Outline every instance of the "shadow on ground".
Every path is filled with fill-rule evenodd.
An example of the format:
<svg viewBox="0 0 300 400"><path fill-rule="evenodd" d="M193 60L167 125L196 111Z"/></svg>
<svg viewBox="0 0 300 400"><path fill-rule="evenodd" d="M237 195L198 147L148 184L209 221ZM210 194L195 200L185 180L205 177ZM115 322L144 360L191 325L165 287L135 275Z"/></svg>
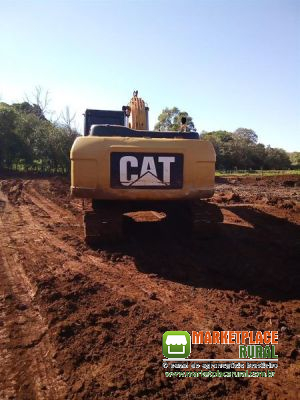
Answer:
<svg viewBox="0 0 300 400"><path fill-rule="evenodd" d="M250 294L257 295L270 300L300 299L299 287L300 279L299 267L300 263L300 227L284 220L245 206L234 206L226 208L251 224L253 228L230 224L220 223L215 231L205 234L206 229L197 236L190 235L180 225L169 230L161 223L133 223L125 229L127 240L122 243L112 246L101 246L101 250L105 250L109 254L129 255L134 257L137 268L144 273L154 273L166 279L197 287L214 288L218 289L247 290Z"/></svg>

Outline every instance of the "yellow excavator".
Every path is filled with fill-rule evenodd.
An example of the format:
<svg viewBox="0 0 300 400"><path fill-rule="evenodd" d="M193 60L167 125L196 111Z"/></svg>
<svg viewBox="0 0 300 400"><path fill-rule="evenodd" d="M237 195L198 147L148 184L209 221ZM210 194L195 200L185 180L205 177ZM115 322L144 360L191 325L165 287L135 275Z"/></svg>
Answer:
<svg viewBox="0 0 300 400"><path fill-rule="evenodd" d="M85 121L84 136L76 139L71 150L71 195L74 197L92 199L92 210L85 212L84 219L85 239L88 244L94 244L103 241L119 240L122 236L124 216L130 212L150 210L164 214L171 221L185 221L188 229L195 230L207 217L199 205L199 199L212 197L214 190L216 154L211 143L200 139L197 132L187 132L186 119L182 118L182 125L179 131L149 131L148 113L149 109L136 90L128 105L123 107L121 111L94 110L88 109L85 113Z"/></svg>

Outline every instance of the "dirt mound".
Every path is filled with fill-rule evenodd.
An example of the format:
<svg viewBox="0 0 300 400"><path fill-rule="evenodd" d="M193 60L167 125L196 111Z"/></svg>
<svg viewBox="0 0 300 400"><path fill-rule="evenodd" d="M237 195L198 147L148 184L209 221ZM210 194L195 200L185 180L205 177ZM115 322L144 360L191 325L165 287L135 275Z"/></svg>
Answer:
<svg viewBox="0 0 300 400"><path fill-rule="evenodd" d="M3 193L7 194L9 201L16 205L21 203L23 200L23 195L24 181L20 179L14 179L10 180L5 180L1 181L0 185L0 189Z"/></svg>
<svg viewBox="0 0 300 400"><path fill-rule="evenodd" d="M282 182L282 185L286 187L299 187L300 185L300 180L298 179L296 180L286 180Z"/></svg>
<svg viewBox="0 0 300 400"><path fill-rule="evenodd" d="M221 192L214 195L212 199L212 202L221 203L228 203L233 202L233 203L242 201L240 195L232 191L229 191L225 193Z"/></svg>
<svg viewBox="0 0 300 400"><path fill-rule="evenodd" d="M235 178L229 177L222 177L220 182L216 188L216 192L212 200L213 201L219 204L234 203L242 203L261 206L266 205L274 206L279 209L288 209L293 213L289 215L290 220L293 220L299 212L300 206L299 175L281 175L277 176L256 177L251 176Z"/></svg>

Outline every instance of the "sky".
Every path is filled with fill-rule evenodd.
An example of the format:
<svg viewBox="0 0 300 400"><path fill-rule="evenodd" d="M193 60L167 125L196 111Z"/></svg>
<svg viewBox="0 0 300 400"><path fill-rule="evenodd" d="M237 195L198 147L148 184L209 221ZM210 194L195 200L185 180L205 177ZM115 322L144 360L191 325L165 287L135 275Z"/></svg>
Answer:
<svg viewBox="0 0 300 400"><path fill-rule="evenodd" d="M81 132L83 128L83 114L86 108L119 110L130 101L133 90L137 89L150 108L150 129L154 124L163 108L175 106L191 115L198 131L228 130L233 131L240 127L254 129L262 143L290 151L300 151L300 0L98 0L35 0L0 0L0 100L8 103L24 101L26 94L30 98L36 86L42 87L44 92L49 91L49 109L58 114L68 106L71 112L76 114L76 123Z"/></svg>

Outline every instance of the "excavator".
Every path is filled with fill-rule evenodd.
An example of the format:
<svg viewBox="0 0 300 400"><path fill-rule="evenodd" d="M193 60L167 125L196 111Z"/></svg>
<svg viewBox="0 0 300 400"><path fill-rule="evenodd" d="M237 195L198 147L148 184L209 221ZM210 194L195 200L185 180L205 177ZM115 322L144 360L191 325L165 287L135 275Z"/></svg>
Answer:
<svg viewBox="0 0 300 400"><path fill-rule="evenodd" d="M210 198L214 192L215 168L216 154L210 141L200 140L198 132L188 131L186 119L182 118L180 131L149 131L148 107L142 98L138 97L138 91L134 91L129 104L118 111L86 109L85 116L84 135L76 139L71 150L71 196L91 200L91 209L84 213L84 232L86 244L93 245L103 242L120 240L124 235L124 219L133 212L150 211L170 222L170 228L178 223L185 226L189 232L196 232L199 227L206 229L210 218L200 200Z"/></svg>

